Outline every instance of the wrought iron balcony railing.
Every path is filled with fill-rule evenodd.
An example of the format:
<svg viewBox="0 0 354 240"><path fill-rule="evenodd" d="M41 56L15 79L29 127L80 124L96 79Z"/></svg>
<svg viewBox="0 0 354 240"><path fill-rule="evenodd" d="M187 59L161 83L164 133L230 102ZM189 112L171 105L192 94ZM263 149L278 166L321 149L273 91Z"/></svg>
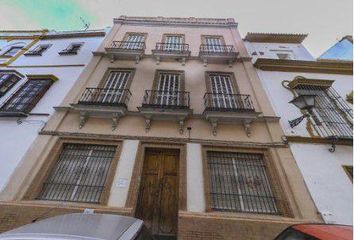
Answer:
<svg viewBox="0 0 354 240"><path fill-rule="evenodd" d="M181 109L190 107L190 97L189 92L181 91L173 91L153 90L146 90L145 93L142 106L145 107L167 108L177 108Z"/></svg>
<svg viewBox="0 0 354 240"><path fill-rule="evenodd" d="M126 106L131 96L131 92L127 89L121 89L101 88L86 88L81 97L79 101L79 104L91 105L96 105L117 106Z"/></svg>
<svg viewBox="0 0 354 240"><path fill-rule="evenodd" d="M200 54L209 55L219 55L217 54L224 55L232 55L237 54L233 45L217 45L201 44L200 47Z"/></svg>
<svg viewBox="0 0 354 240"><path fill-rule="evenodd" d="M145 42L141 42L125 41L113 41L109 47L110 48L124 50L145 50Z"/></svg>
<svg viewBox="0 0 354 240"><path fill-rule="evenodd" d="M250 95L240 94L234 94L212 93L206 93L204 96L204 101L205 109L209 111L255 111Z"/></svg>
<svg viewBox="0 0 354 240"><path fill-rule="evenodd" d="M180 43L166 43L158 42L160 43L156 43L155 51L158 52L176 53L180 53L180 54L184 53L188 53L189 51L189 46L188 44Z"/></svg>

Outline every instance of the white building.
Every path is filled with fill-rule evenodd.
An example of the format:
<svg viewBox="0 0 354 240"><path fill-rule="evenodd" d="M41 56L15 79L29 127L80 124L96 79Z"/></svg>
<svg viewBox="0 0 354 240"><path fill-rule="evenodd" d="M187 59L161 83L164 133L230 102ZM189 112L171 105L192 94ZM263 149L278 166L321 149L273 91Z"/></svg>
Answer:
<svg viewBox="0 0 354 240"><path fill-rule="evenodd" d="M43 30L39 31L0 31L0 153L0 193L13 171L20 163L22 158L31 145L38 133L46 123L47 120L54 111L53 107L58 106L71 88L92 56L92 52L100 45L106 33L104 30L93 31L59 32Z"/></svg>
<svg viewBox="0 0 354 240"><path fill-rule="evenodd" d="M281 124L285 134L284 140L289 142L290 147L297 163L302 173L309 191L319 211L325 222L332 223L352 224L353 200L352 170L353 162L352 131L353 127L352 106L345 98L353 90L352 74L353 68L351 62L335 61L316 61L301 43L307 35L287 34L276 34L248 33L244 40L265 90L277 115L281 118ZM316 95L315 102L315 108L309 111L305 110L300 111L295 105L289 102L298 95ZM304 114L308 114L299 125L291 127L289 121L298 118Z"/></svg>

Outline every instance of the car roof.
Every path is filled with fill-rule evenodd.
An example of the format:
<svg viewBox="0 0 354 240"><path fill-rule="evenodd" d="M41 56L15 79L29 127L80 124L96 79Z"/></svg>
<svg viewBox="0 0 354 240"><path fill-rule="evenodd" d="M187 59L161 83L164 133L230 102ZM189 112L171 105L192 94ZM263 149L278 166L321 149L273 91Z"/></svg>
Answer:
<svg viewBox="0 0 354 240"><path fill-rule="evenodd" d="M125 216L106 214L95 214L75 213L73 214L67 214L49 218L30 224L25 225L16 229L0 234L0 240L7 239L74 239L116 240L131 239L139 232L144 222L135 218Z"/></svg>
<svg viewBox="0 0 354 240"><path fill-rule="evenodd" d="M323 224L298 224L291 227L297 230L317 238L323 240L352 240L353 238L353 227L351 226L345 225Z"/></svg>

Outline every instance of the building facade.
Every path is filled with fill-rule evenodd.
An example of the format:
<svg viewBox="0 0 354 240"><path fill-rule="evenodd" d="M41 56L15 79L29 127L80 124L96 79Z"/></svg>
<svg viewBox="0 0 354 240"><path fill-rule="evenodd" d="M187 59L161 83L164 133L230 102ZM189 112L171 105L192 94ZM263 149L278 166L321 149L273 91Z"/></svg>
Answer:
<svg viewBox="0 0 354 240"><path fill-rule="evenodd" d="M300 172L287 144L282 139L283 133L277 116L274 112L237 28L237 23L232 19L129 17L123 16L114 20L114 26L64 100L55 107L56 111L41 131L19 167L13 173L9 182L0 194L0 221L4 230L42 218L59 214L82 211L131 215L143 219L154 235L182 239L272 239L283 229L289 225L302 222L320 222L321 219L307 190Z"/></svg>
<svg viewBox="0 0 354 240"><path fill-rule="evenodd" d="M105 36L105 31L67 32L44 31L26 31L0 32L0 133L0 149L1 153L0 162L0 192L1 192L15 169L20 163L25 154L30 148L36 137L54 111L53 106L58 106L72 87L82 71Z"/></svg>
<svg viewBox="0 0 354 240"><path fill-rule="evenodd" d="M336 60L349 61L353 61L353 40L352 36L348 35L346 36L345 36L339 41L323 53L319 58L319 60Z"/></svg>
<svg viewBox="0 0 354 240"><path fill-rule="evenodd" d="M301 171L312 197L319 211L326 223L352 224L353 191L352 178L353 154L352 139L353 123L352 102L346 100L346 96L352 92L353 87L352 76L353 72L352 62L316 60L308 52L302 43L307 35L285 34L248 33L244 41L256 67L258 75L276 113L281 118L280 122L294 157ZM301 110L290 102L298 96L315 95L315 108Z"/></svg>

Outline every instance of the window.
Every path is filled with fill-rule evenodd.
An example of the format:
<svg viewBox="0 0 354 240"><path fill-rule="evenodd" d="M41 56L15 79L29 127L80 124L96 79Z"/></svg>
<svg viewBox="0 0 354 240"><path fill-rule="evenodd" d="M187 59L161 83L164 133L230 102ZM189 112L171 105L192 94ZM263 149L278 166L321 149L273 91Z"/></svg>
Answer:
<svg viewBox="0 0 354 240"><path fill-rule="evenodd" d="M137 49L143 49L145 40L145 34L135 33L130 33L126 36L125 40L121 46L124 49L128 49L132 50Z"/></svg>
<svg viewBox="0 0 354 240"><path fill-rule="evenodd" d="M181 94L180 96L181 86L182 74L179 72L158 71L158 75L155 94L153 94L154 104L167 106L171 105L172 106L177 106L181 104Z"/></svg>
<svg viewBox="0 0 354 240"><path fill-rule="evenodd" d="M278 53L276 54L279 59L291 59L290 54L286 53Z"/></svg>
<svg viewBox="0 0 354 240"><path fill-rule="evenodd" d="M167 34L169 35L165 35L164 40L164 49L162 50L171 51L182 51L183 49L183 42L184 44L183 36L181 35L173 35Z"/></svg>
<svg viewBox="0 0 354 240"><path fill-rule="evenodd" d="M37 46L33 49L25 53L24 55L29 56L41 56L43 52L44 52L52 45L46 44L42 45L39 45Z"/></svg>
<svg viewBox="0 0 354 240"><path fill-rule="evenodd" d="M205 36L204 39L205 44L205 48L204 50L208 52L218 53L219 52L224 52L224 42L222 37L218 36Z"/></svg>
<svg viewBox="0 0 354 240"><path fill-rule="evenodd" d="M276 203L276 199L273 194L267 172L263 154L249 153L227 152L207 151L207 162L209 177L211 206L212 210L221 211L255 213L280 214Z"/></svg>
<svg viewBox="0 0 354 240"><path fill-rule="evenodd" d="M237 100L235 94L234 88L232 82L232 76L231 74L223 73L212 73L208 74L208 79L210 87L211 93L211 105L216 108L235 108L237 104Z"/></svg>
<svg viewBox="0 0 354 240"><path fill-rule="evenodd" d="M13 73L7 72L0 73L0 97L6 94L6 92L14 86L21 78L17 75Z"/></svg>
<svg viewBox="0 0 354 240"><path fill-rule="evenodd" d="M352 182L353 180L353 166L346 165L344 166L343 167L346 173Z"/></svg>
<svg viewBox="0 0 354 240"><path fill-rule="evenodd" d="M101 93L100 93L98 98L98 102L105 103L114 103L121 102L124 94L124 90L125 90L131 77L132 71L128 70L112 70L114 71L110 71L103 85L103 87Z"/></svg>
<svg viewBox="0 0 354 240"><path fill-rule="evenodd" d="M3 55L4 56L8 57L12 57L16 55L21 49L22 51L23 46L14 46L10 47L10 49L6 51Z"/></svg>
<svg viewBox="0 0 354 240"><path fill-rule="evenodd" d="M36 199L45 200L79 202L94 203L99 203L102 193L105 189L105 185L116 151L116 146L108 145L75 144L70 143L65 143L55 165L51 171L49 176L44 183L40 194Z"/></svg>
<svg viewBox="0 0 354 240"><path fill-rule="evenodd" d="M73 43L71 44L65 49L58 53L61 55L76 55L80 49L82 47L83 43Z"/></svg>
<svg viewBox="0 0 354 240"><path fill-rule="evenodd" d="M316 85L301 84L295 87L295 91L297 94L310 95L316 95L315 102L315 107L310 113L312 117L313 121L313 126L320 136L325 137L329 137L334 136L344 138L352 138L352 129L353 111L351 107L346 103L332 87Z"/></svg>
<svg viewBox="0 0 354 240"><path fill-rule="evenodd" d="M22 112L27 113L31 111L36 104L49 88L54 80L51 79L31 79L26 82L5 104L1 107L0 111L5 112Z"/></svg>

